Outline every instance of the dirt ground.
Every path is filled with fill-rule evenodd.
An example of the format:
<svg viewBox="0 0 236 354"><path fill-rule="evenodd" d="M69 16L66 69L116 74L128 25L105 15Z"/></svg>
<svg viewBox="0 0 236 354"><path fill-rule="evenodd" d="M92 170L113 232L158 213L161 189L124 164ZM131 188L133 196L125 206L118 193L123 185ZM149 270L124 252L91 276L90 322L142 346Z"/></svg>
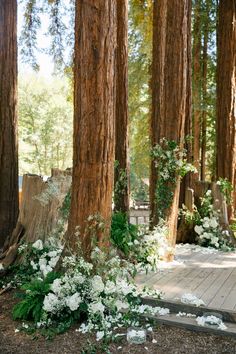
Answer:
<svg viewBox="0 0 236 354"><path fill-rule="evenodd" d="M75 331L76 327L72 328L65 334L59 335L50 341L46 340L42 337L33 340L31 336L21 332L15 333L15 330L20 324L12 320L11 314L11 310L15 302L14 293L10 292L0 296L0 354L44 354L48 353L59 354L86 354L115 353L130 354L128 353L143 354L147 353L154 354L214 354L236 354L236 339L225 337L211 335L203 333L198 333L172 327L162 326L155 328L153 334L150 334L146 343L141 345L129 345L124 335L117 343L110 344L109 349L102 349L100 344L94 340L93 336L87 334L85 335ZM155 344L151 341L155 339Z"/></svg>

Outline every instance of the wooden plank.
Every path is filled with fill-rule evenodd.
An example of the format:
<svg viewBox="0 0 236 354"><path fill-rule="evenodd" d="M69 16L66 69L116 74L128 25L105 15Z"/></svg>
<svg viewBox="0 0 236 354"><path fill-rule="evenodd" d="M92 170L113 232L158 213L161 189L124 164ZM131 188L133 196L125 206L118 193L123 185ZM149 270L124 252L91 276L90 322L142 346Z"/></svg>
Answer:
<svg viewBox="0 0 236 354"><path fill-rule="evenodd" d="M201 332L205 332L217 335L224 336L230 336L236 338L236 325L235 323L231 323L225 322L225 324L227 328L225 330L221 330L212 326L199 326L194 318L180 317L176 317L175 313L170 315L162 316L144 316L146 317L154 319L158 323L166 325L178 327L190 330Z"/></svg>
<svg viewBox="0 0 236 354"><path fill-rule="evenodd" d="M231 268L225 269L218 269L218 272L216 272L217 275L214 279L212 283L209 287L206 287L206 288L201 297L202 297L202 299L205 303L206 305L210 305L209 304L215 296L216 296L220 289L222 287L226 280L232 272L234 270Z"/></svg>
<svg viewBox="0 0 236 354"><path fill-rule="evenodd" d="M197 316L203 316L203 315L206 311L212 313L216 313L214 312L220 313L224 322L229 322L236 323L236 311L218 309L212 308L207 308L203 306L197 307L194 305L188 304L184 304L178 301L168 300L159 300L149 297L144 297L146 298L142 298L142 303L145 304L152 306L159 306L170 309L170 313L175 313L182 312L194 314Z"/></svg>
<svg viewBox="0 0 236 354"><path fill-rule="evenodd" d="M231 273L228 277L226 277L225 281L222 285L220 290L216 293L215 297L208 303L210 307L226 309L231 310L233 310L236 302L236 269L233 269ZM235 285L235 290L233 291L234 287Z"/></svg>
<svg viewBox="0 0 236 354"><path fill-rule="evenodd" d="M187 274L183 274L182 272L182 279L177 279L179 280L174 283L172 283L162 288L163 291L166 291L166 298L171 299L173 299L177 297L181 297L183 294L191 291L196 288L199 284L203 282L206 277L208 277L212 270L207 269L198 267L192 267L188 269L192 270ZM198 255L198 257L194 257L194 266L196 262L196 258L200 261L201 260L206 258L201 256L204 256L202 255ZM211 259L215 260L215 255L211 255L211 257L208 255L208 261ZM172 287L171 291L167 292L167 290L170 286Z"/></svg>

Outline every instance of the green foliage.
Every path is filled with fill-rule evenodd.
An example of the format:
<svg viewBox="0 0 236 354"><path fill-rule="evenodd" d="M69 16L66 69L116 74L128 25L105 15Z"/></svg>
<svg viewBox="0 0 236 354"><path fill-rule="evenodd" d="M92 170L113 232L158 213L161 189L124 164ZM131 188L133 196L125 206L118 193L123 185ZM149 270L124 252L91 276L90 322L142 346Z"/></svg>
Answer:
<svg viewBox="0 0 236 354"><path fill-rule="evenodd" d="M146 202L149 200L149 189L148 184L145 183L145 179L138 178L140 177L139 176L135 174L133 170L131 170L130 178L131 192L132 197L134 200Z"/></svg>
<svg viewBox="0 0 236 354"><path fill-rule="evenodd" d="M25 292L19 296L24 299L14 306L13 311L13 320L19 319L24 320L32 320L37 323L42 317L42 310L44 298L50 291L50 287L54 280L58 278L60 275L54 272L50 272L44 280L36 279L32 280L31 282L26 284L21 287Z"/></svg>
<svg viewBox="0 0 236 354"><path fill-rule="evenodd" d="M63 220L67 220L69 216L71 201L71 189L66 195L60 210Z"/></svg>
<svg viewBox="0 0 236 354"><path fill-rule="evenodd" d="M129 2L129 66L129 115L131 123L130 126L130 132L131 172L136 175L138 180L149 177L150 158L149 153L150 148L149 137L150 93L149 83L150 79L151 53L152 47L152 1L150 0L141 1L137 0L133 0ZM131 183L131 190L133 193L135 185Z"/></svg>
<svg viewBox="0 0 236 354"><path fill-rule="evenodd" d="M72 103L69 101L70 89L68 85L64 80L54 79L49 83L42 79L37 79L35 75L24 78L20 77L19 84L19 138L20 172L22 174L28 172L44 175L51 175L51 168L55 167L57 168L64 169L72 165Z"/></svg>
<svg viewBox="0 0 236 354"><path fill-rule="evenodd" d="M127 187L128 181L127 171L124 169L120 168L119 163L120 162L116 160L114 165L115 171L115 175L117 175L118 176L116 182L114 186L114 204L116 205L118 204L119 206L119 202L125 192Z"/></svg>
<svg viewBox="0 0 236 354"><path fill-rule="evenodd" d="M182 178L187 173L194 170L193 166L187 162L186 155L186 151L178 146L177 142L173 141L169 141L164 138L153 149L151 153L153 160L154 160L158 178L157 180L156 191L157 217L160 219L165 219L165 215L166 211L171 207L172 202L175 188L178 178Z"/></svg>
<svg viewBox="0 0 236 354"><path fill-rule="evenodd" d="M217 180L217 185L219 185L221 193L222 193L225 199L227 204L230 205L232 202L232 197L233 187L229 180L226 178L220 178L218 182Z"/></svg>
<svg viewBox="0 0 236 354"><path fill-rule="evenodd" d="M198 212L201 218L208 217L213 213L213 199L212 195L211 190L208 190L200 200L200 205L198 208Z"/></svg>
<svg viewBox="0 0 236 354"><path fill-rule="evenodd" d="M128 256L130 252L130 247L132 243L133 246L133 242L138 238L138 227L135 225L129 223L127 215L121 212L117 212L112 215L111 233L111 239L115 246L119 249L127 256Z"/></svg>

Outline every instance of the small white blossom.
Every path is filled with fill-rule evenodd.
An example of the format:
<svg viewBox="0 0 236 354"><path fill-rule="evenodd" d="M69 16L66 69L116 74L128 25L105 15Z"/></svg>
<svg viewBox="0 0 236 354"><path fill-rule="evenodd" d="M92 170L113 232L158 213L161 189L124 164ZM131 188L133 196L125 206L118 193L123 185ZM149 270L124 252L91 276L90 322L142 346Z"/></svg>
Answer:
<svg viewBox="0 0 236 354"><path fill-rule="evenodd" d="M43 248L43 244L42 240L38 239L40 240L35 241L32 245L32 247L38 250L42 250Z"/></svg>

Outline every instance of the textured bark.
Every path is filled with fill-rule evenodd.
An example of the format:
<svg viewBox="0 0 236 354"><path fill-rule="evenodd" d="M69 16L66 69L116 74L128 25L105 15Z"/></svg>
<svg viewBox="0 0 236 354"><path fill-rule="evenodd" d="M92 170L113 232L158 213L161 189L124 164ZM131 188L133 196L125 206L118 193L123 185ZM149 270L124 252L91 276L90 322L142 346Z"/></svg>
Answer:
<svg viewBox="0 0 236 354"><path fill-rule="evenodd" d="M206 170L206 140L207 118L207 82L208 60L208 48L209 22L205 20L204 37L203 43L202 62L203 67L202 72L202 93L203 107L202 114L201 135L201 180L203 181L205 180ZM207 8L207 19L209 15L209 8Z"/></svg>
<svg viewBox="0 0 236 354"><path fill-rule="evenodd" d="M16 0L2 0L0 3L0 247L2 246L7 236L11 234L16 224L18 213L18 153L17 130L17 111L16 107L17 101L17 4Z"/></svg>
<svg viewBox="0 0 236 354"><path fill-rule="evenodd" d="M151 143L153 147L164 137L170 140L175 140L178 144L182 145L184 136L185 127L188 73L188 42L188 17L190 2L189 0L181 1L176 0L172 1L163 0L159 1L154 1L153 26L153 53L152 76L152 106L151 129ZM170 245L174 246L176 238L177 220L179 198L180 182L178 179L174 192L173 203L166 216L169 228L169 237ZM155 199L155 191L157 180L157 173L153 161L151 167L150 190L150 201L152 225L155 225L158 221L156 215L158 206Z"/></svg>
<svg viewBox="0 0 236 354"><path fill-rule="evenodd" d="M45 242L49 236L50 236L58 230L58 221L61 216L60 208L61 208L66 195L69 191L71 186L71 175L70 171L52 170L52 177L46 182L38 175L23 175L22 195L22 199L19 216L16 227L9 238L8 237L4 245L2 254L0 255L0 259L3 259L2 263L5 268L14 262L17 256L17 250L19 245L19 241L23 238L24 242L29 243L35 242L38 238Z"/></svg>
<svg viewBox="0 0 236 354"><path fill-rule="evenodd" d="M84 252L89 255L91 248L91 233L96 232L97 240L100 246L107 246L109 242L109 235L112 207L112 194L114 175L114 136L115 114L115 58L116 36L116 0L76 0L75 34L74 89L74 129L73 152L72 197L68 229L68 246L75 252L77 251L78 233L74 231L79 228L81 244ZM90 225L88 217L99 215L105 222L105 229L94 230L95 225Z"/></svg>
<svg viewBox="0 0 236 354"><path fill-rule="evenodd" d="M190 3L188 15L188 44L187 48L188 54L188 62L187 83L186 98L185 121L185 137L190 137L185 142L185 148L187 151L187 158L189 163L193 163L193 145L191 137L193 132L192 121L192 52L191 29L191 20L192 4ZM181 182L180 190L179 205L181 208L183 204L191 211L191 203L189 203L189 197L192 192L192 173L188 173ZM183 242L193 242L193 225L186 225L185 220L181 218L179 225L178 224L177 241L178 243Z"/></svg>
<svg viewBox="0 0 236 354"><path fill-rule="evenodd" d="M115 127L116 135L115 158L117 165L115 169L114 188L114 211L121 211L125 213L129 213L129 172L128 149L128 0L117 1L117 44L116 67L116 122Z"/></svg>
<svg viewBox="0 0 236 354"><path fill-rule="evenodd" d="M217 80L217 155L216 159L217 177L228 178L234 187L233 200L233 204L229 211L229 219L234 215L236 203L236 194L235 190L236 182L236 175L235 171L236 167L236 134L235 130L236 120L236 0L221 0L219 4L218 42Z"/></svg>
<svg viewBox="0 0 236 354"><path fill-rule="evenodd" d="M194 17L193 30L193 131L194 135L193 154L193 160L194 165L197 170L197 174L196 172L194 176L195 181L199 179L200 167L200 143L201 121L201 25L200 10L201 2L200 0L196 0L195 5Z"/></svg>

